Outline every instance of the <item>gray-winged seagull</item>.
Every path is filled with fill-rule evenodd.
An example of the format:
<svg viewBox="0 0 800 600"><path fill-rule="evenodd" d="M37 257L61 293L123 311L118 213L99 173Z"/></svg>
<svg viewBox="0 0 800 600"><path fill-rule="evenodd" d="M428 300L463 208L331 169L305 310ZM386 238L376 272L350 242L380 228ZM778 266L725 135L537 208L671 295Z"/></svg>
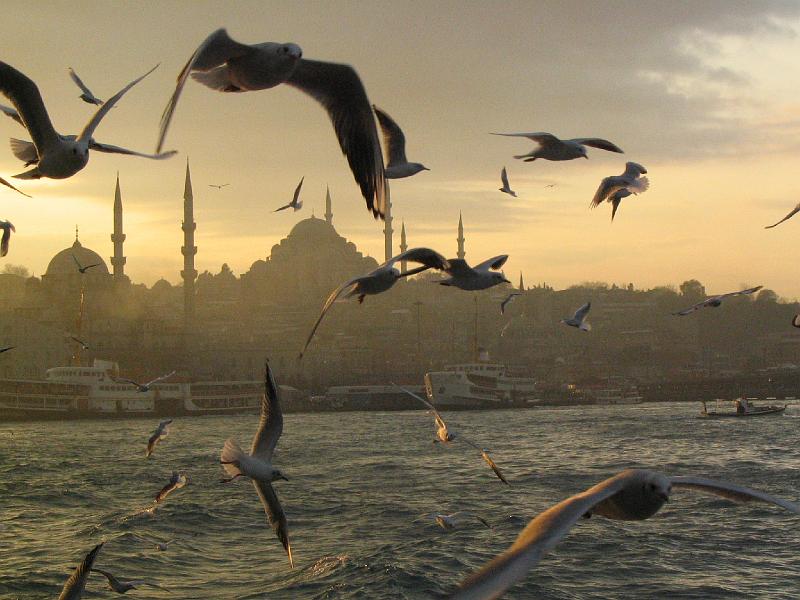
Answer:
<svg viewBox="0 0 800 600"><path fill-rule="evenodd" d="M514 156L514 158L522 159L526 162L542 159L553 161L562 161L580 158L588 158L586 146L623 154L623 150L608 140L597 138L578 138L563 140L548 132L533 132L531 133L492 133L496 135L527 138L537 143L538 147L527 154Z"/></svg>

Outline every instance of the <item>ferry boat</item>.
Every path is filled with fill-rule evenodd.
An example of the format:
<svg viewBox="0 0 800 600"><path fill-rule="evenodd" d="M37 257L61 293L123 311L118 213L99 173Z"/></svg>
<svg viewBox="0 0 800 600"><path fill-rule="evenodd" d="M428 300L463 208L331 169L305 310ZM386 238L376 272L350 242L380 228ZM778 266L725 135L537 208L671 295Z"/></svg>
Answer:
<svg viewBox="0 0 800 600"><path fill-rule="evenodd" d="M0 421L49 419L99 418L108 417L185 416L183 415L258 413L263 392L263 381L194 382L182 381L156 383L147 392L139 392L136 386L117 381L119 370L116 362L95 359L92 366L55 367L46 371L46 380L0 380Z"/></svg>
<svg viewBox="0 0 800 600"><path fill-rule="evenodd" d="M393 385L355 385L353 386L335 386L329 387L324 395L312 396L309 403L311 411L364 410L375 410L384 411L425 409L424 405ZM423 386L406 385L405 388L420 395L426 394Z"/></svg>
<svg viewBox="0 0 800 600"><path fill-rule="evenodd" d="M501 364L485 362L477 362L451 365L446 365L443 371L426 372L424 379L427 396L437 407L455 409L482 408L502 408L531 406L540 402L536 392L536 381L519 373L514 369Z"/></svg>
<svg viewBox="0 0 800 600"><path fill-rule="evenodd" d="M642 403L643 399L636 384L621 377L609 377L606 383L601 387L587 390L588 397L592 398L595 404L602 405L635 404Z"/></svg>

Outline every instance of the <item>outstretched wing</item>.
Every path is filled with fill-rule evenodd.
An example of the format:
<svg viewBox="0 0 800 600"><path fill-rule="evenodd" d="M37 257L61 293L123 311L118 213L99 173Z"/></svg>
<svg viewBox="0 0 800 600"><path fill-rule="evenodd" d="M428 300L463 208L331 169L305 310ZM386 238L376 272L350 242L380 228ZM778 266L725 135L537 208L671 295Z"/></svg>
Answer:
<svg viewBox="0 0 800 600"><path fill-rule="evenodd" d="M421 247L407 250L391 258L380 266L385 267L390 267L396 263L404 260L419 263L429 268L433 268L441 270L447 269L449 262L444 256L433 250L428 248Z"/></svg>
<svg viewBox="0 0 800 600"><path fill-rule="evenodd" d="M82 562L75 570L66 582L57 600L79 600L83 593L88 578L93 568L94 563L98 553L104 544L100 543L93 548L86 556Z"/></svg>
<svg viewBox="0 0 800 600"><path fill-rule="evenodd" d="M583 321L590 310L591 306L591 302L588 302L582 306L575 312L573 317L576 321L581 322Z"/></svg>
<svg viewBox="0 0 800 600"><path fill-rule="evenodd" d="M624 153L623 150L611 142L607 140L599 138L575 138L570 141L583 145L618 153Z"/></svg>
<svg viewBox="0 0 800 600"><path fill-rule="evenodd" d="M23 124L31 136L35 145L39 157L52 145L60 143L60 139L51 122L37 86L32 80L6 63L0 62L0 90L13 104Z"/></svg>
<svg viewBox="0 0 800 600"><path fill-rule="evenodd" d="M507 173L507 171L505 167L503 167L501 171L501 182L503 186L504 189L510 189Z"/></svg>
<svg viewBox="0 0 800 600"><path fill-rule="evenodd" d="M736 296L741 295L749 295L754 293L758 291L764 287L762 286L758 286L750 288L744 290L732 292L720 295L718 298L724 298Z"/></svg>
<svg viewBox="0 0 800 600"><path fill-rule="evenodd" d="M474 266L473 269L476 271L483 271L496 270L500 269L504 265L507 260L509 255L500 255L482 262Z"/></svg>
<svg viewBox="0 0 800 600"><path fill-rule="evenodd" d="M86 101L93 104L102 104L103 101L96 97L89 89L71 67L68 68L70 77L75 84L76 84L86 97Z"/></svg>
<svg viewBox="0 0 800 600"><path fill-rule="evenodd" d="M89 143L89 148L96 151L107 153L111 153L135 156L140 157L157 160L161 160L169 158L178 153L174 150L153 154L143 153L113 145L97 142L92 138Z"/></svg>
<svg viewBox="0 0 800 600"><path fill-rule="evenodd" d="M146 383L144 387L148 387L156 383L160 382L169 378L175 374L177 372L174 370L169 373L161 376L153 380Z"/></svg>
<svg viewBox="0 0 800 600"><path fill-rule="evenodd" d="M774 497L763 492L728 482L690 476L677 476L669 478L673 488L687 488L702 493L724 497L729 500L742 503L753 502L762 502L777 505L796 514L800 514L800 505L789 501Z"/></svg>
<svg viewBox="0 0 800 600"><path fill-rule="evenodd" d="M767 229L773 228L794 216L796 213L800 212L800 203L798 203L786 216L777 222L772 225L764 227Z"/></svg>
<svg viewBox="0 0 800 600"><path fill-rule="evenodd" d="M515 137L522 137L527 138L537 143L541 146L556 145L563 143L559 138L550 133L544 132L518 133L494 133L493 131L492 135L497 135Z"/></svg>
<svg viewBox="0 0 800 600"><path fill-rule="evenodd" d="M314 335L325 315L330 308L344 291L348 290L358 284L359 282L368 278L367 276L361 276L350 280L341 285L331 293L324 304L321 312L310 333L298 358L302 359L302 358Z"/></svg>
<svg viewBox="0 0 800 600"><path fill-rule="evenodd" d="M288 534L288 525L286 517L281 505L273 488L269 482L258 480L253 480L254 485L263 505L268 521L287 553L291 565L293 568L293 562L291 549Z"/></svg>
<svg viewBox="0 0 800 600"><path fill-rule="evenodd" d="M398 164L403 164L407 162L405 151L405 137L401 129L393 119L385 112L373 104L373 108L378 119L383 134L384 146L386 150L389 165Z"/></svg>
<svg viewBox="0 0 800 600"><path fill-rule="evenodd" d="M264 460L271 462L272 457L279 438L282 434L283 424L282 410L280 404L279 389L276 383L268 361L265 366L265 393L262 397L259 427L254 437L251 450L251 455L256 456Z"/></svg>
<svg viewBox="0 0 800 600"><path fill-rule="evenodd" d="M433 414L436 422L437 426L446 428L446 425L443 420L441 416L435 407L427 400L405 388L396 384L392 383L390 384L399 389L414 398L420 401L426 405Z"/></svg>
<svg viewBox="0 0 800 600"><path fill-rule="evenodd" d="M625 188L629 185L629 182L620 176L609 176L602 180L590 204L591 209L597 206L606 200L618 191Z"/></svg>
<svg viewBox="0 0 800 600"><path fill-rule="evenodd" d="M298 204L298 200L300 192L301 189L303 184L304 179L304 175L298 184L294 193L292 201L289 206L297 206Z"/></svg>

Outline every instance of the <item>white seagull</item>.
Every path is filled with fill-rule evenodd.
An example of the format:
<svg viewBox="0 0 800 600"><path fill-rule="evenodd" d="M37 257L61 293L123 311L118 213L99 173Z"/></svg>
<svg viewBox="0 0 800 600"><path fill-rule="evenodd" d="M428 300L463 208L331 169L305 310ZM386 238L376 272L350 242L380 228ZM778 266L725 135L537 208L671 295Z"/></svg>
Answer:
<svg viewBox="0 0 800 600"><path fill-rule="evenodd" d="M521 293L523 292L515 291L509 294L500 304L500 313L504 315L506 306L514 300L518 296L524 295Z"/></svg>
<svg viewBox="0 0 800 600"><path fill-rule="evenodd" d="M231 185L228 183L224 183L226 184L209 184L208 183L209 187L213 187L219 190L220 190L225 187Z"/></svg>
<svg viewBox="0 0 800 600"><path fill-rule="evenodd" d="M501 180L502 186L499 191L506 193L514 197L518 197L515 191L511 190L508 179L507 172L505 166L501 169Z"/></svg>
<svg viewBox="0 0 800 600"><path fill-rule="evenodd" d="M451 530L455 528L461 521L463 517L473 517L485 526L490 529L492 528L488 522L480 516L468 511L459 511L449 515L438 513L431 513L421 518L432 519L444 530Z"/></svg>
<svg viewBox="0 0 800 600"><path fill-rule="evenodd" d="M525 577L528 571L535 567L544 555L559 543L581 518L595 514L618 520L643 520L655 515L668 500L673 489L682 488L719 496L737 502L761 502L774 504L800 515L800 507L796 504L732 483L691 476L667 476L651 470L629 469L561 502L541 513L530 522L511 546L462 583L460 589L449 597L460 600L479 600L499 598L510 587Z"/></svg>
<svg viewBox="0 0 800 600"><path fill-rule="evenodd" d="M636 180L636 185L632 187L624 188L617 191L607 198L607 201L612 204L612 208L611 221L613 222L615 215L620 204L623 199L631 195L637 195L649 189L649 181L646 177L642 177Z"/></svg>
<svg viewBox="0 0 800 600"><path fill-rule="evenodd" d="M146 451L146 457L149 457L154 451L157 444L169 434L169 427L172 423L174 419L165 419L160 422L155 431L148 440Z"/></svg>
<svg viewBox="0 0 800 600"><path fill-rule="evenodd" d="M189 480L187 475L174 471L173 471L169 482L159 491L154 500L154 504L158 504L167 498L166 497L174 491L183 487L187 484Z"/></svg>
<svg viewBox="0 0 800 600"><path fill-rule="evenodd" d="M83 594L87 580L91 572L98 553L104 544L100 543L93 548L86 556L80 565L78 565L72 574L65 583L57 600L79 600Z"/></svg>
<svg viewBox="0 0 800 600"><path fill-rule="evenodd" d="M614 203L612 197L619 191L625 189L633 193L638 193L646 191L649 186L649 179L640 176L648 172L644 166L634 162L627 162L625 170L623 174L619 176L610 176L603 179L600 184L593 199L590 204L591 209L606 201ZM616 201L617 206L621 198Z"/></svg>
<svg viewBox="0 0 800 600"><path fill-rule="evenodd" d="M773 228L794 216L796 213L800 212L800 203L798 203L786 216L777 222L771 225L765 227L765 229Z"/></svg>
<svg viewBox="0 0 800 600"><path fill-rule="evenodd" d="M356 71L348 65L302 59L302 50L297 44L266 42L252 45L239 43L229 37L225 29L218 29L207 37L192 55L178 76L176 88L167 105L162 116L156 152L160 152L176 105L189 75L207 87L223 92L241 92L263 90L285 83L309 95L323 105L331 119L341 150L346 156L354 177L360 188L368 208L376 218L383 217L388 200L389 190L386 182L382 155L374 117L365 89Z"/></svg>
<svg viewBox="0 0 800 600"><path fill-rule="evenodd" d="M340 296L347 291L345 298L357 297L360 304L367 295L375 295L389 290L400 278L405 277L433 268L443 270L447 268L449 263L442 255L429 248L413 248L391 258L366 275L361 276L348 280L335 289L326 300L319 316L312 329L298 358L302 358L316 331L327 312ZM402 260L420 263L423 266L401 273L394 265Z"/></svg>
<svg viewBox="0 0 800 600"><path fill-rule="evenodd" d="M121 581L109 572L98 568L93 568L92 570L101 574L107 578L109 589L120 594L123 594L140 586L145 585L161 589L168 589L157 584L144 580Z"/></svg>
<svg viewBox="0 0 800 600"><path fill-rule="evenodd" d="M585 321L591 306L591 302L588 302L582 306L574 313L573 317L566 319L561 319L560 322L572 327L577 328L582 331L591 331L591 324Z"/></svg>
<svg viewBox="0 0 800 600"><path fill-rule="evenodd" d="M441 443L446 445L456 439L456 434L448 429L446 424L437 409L427 400L405 388L392 383L396 387L409 395L425 404L434 417L437 430L436 434L437 438L433 440L433 443ZM488 465L499 479L507 485L510 485L497 465L488 454L488 450L480 447L459 434L458 438L481 453L481 457Z"/></svg>
<svg viewBox="0 0 800 600"><path fill-rule="evenodd" d="M103 104L104 101L96 97L89 89L71 67L68 68L70 77L74 83L78 86L82 93L79 97L82 100L87 103L99 106Z"/></svg>
<svg viewBox="0 0 800 600"><path fill-rule="evenodd" d="M16 231L14 225L9 221L0 221L0 227L3 231L2 238L0 238L0 257L3 257L7 255L9 250L10 239L11 233Z"/></svg>
<svg viewBox="0 0 800 600"><path fill-rule="evenodd" d="M272 463L275 448L283 430L283 419L280 403L279 390L267 361L265 377L265 393L262 397L260 423L253 440L250 454L245 453L234 440L228 438L223 447L220 462L230 477L221 481L227 483L241 476L249 477L252 481L263 505L267 518L275 533L287 553L291 567L294 567L288 532L288 525L285 513L271 483L279 479L288 480Z"/></svg>
<svg viewBox="0 0 800 600"><path fill-rule="evenodd" d="M56 132L51 122L36 84L26 76L6 63L0 62L0 93L4 94L12 103L17 111L23 124L32 137L35 154L31 157L31 143L12 139L12 151L19 158L18 152L26 154L26 162L34 161L36 165L33 169L14 176L23 179L37 179L43 177L62 179L70 177L85 167L89 159L89 149L128 154L137 154L127 150L107 145L99 145L92 139L92 135L104 117L121 97L132 87L153 71L156 67L130 83L98 108L79 136L63 136ZM153 158L166 158L176 152L168 152Z"/></svg>
<svg viewBox="0 0 800 600"><path fill-rule="evenodd" d="M526 162L542 159L553 161L561 161L582 158L588 158L586 146L594 147L612 152L623 153L623 150L608 140L597 138L578 138L562 140L550 133L544 132L533 132L531 133L492 133L496 135L527 138L537 143L538 147L527 154L514 156L517 159L522 159Z"/></svg>
<svg viewBox="0 0 800 600"><path fill-rule="evenodd" d="M387 157L387 163L385 169L385 177L389 179L405 178L413 175L423 170L431 170L420 163L408 162L405 153L405 136L401 129L393 119L384 111L373 105L374 110L381 128Z"/></svg>
<svg viewBox="0 0 800 600"><path fill-rule="evenodd" d="M508 255L499 255L483 262L471 268L464 259L448 259L449 265L445 270L451 277L440 282L440 285L451 286L470 291L487 289L502 283L510 283L499 270L508 259Z"/></svg>
<svg viewBox="0 0 800 600"><path fill-rule="evenodd" d="M303 204L302 200L299 199L300 192L304 179L304 175L301 179L294 192L293 198L291 202L279 208L274 210L273 212L278 212L289 208L293 208L294 212L298 211L302 208Z"/></svg>
<svg viewBox="0 0 800 600"><path fill-rule="evenodd" d="M130 379L123 378L111 377L114 382L119 383L127 383L133 385L137 388L137 392L140 393L148 392L153 385L169 378L177 372L174 370L169 373L156 378L146 383L142 384L139 383Z"/></svg>
<svg viewBox="0 0 800 600"><path fill-rule="evenodd" d="M754 293L761 289L764 286L757 286L749 289L712 296L690 307L680 311L671 313L676 316L685 316L705 307L719 307L724 299L740 295L749 295Z"/></svg>

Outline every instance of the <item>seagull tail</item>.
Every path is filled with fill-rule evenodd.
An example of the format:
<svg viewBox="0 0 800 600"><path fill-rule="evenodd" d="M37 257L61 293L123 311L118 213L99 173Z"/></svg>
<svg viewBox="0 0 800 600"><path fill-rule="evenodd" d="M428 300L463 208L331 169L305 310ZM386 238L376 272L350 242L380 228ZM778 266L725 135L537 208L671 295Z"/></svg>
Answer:
<svg viewBox="0 0 800 600"><path fill-rule="evenodd" d="M585 332L591 331L592 327L590 323L586 322L584 322L579 325L579 329L582 331L587 331Z"/></svg>
<svg viewBox="0 0 800 600"><path fill-rule="evenodd" d="M225 443L222 451L220 461L227 474L232 477L234 477L242 474L241 470L236 466L245 455L244 452L234 440L228 439Z"/></svg>

